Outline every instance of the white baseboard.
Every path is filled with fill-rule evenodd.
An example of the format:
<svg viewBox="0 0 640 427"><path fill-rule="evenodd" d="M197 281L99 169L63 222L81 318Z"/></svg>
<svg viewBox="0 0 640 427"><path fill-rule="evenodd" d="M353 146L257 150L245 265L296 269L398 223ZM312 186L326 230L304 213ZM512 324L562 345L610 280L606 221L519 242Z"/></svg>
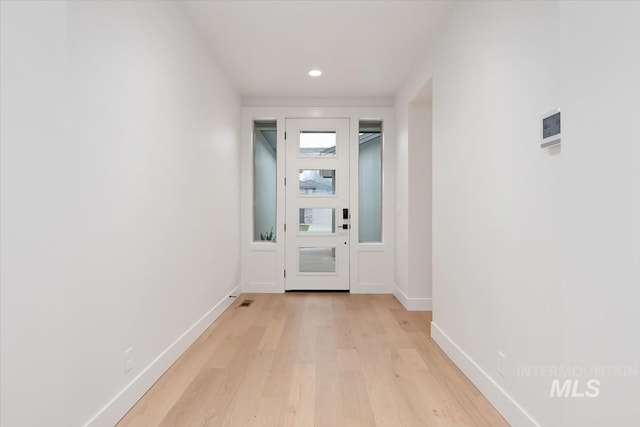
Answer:
<svg viewBox="0 0 640 427"><path fill-rule="evenodd" d="M250 282L242 285L242 293L284 293L285 291L279 283L271 282Z"/></svg>
<svg viewBox="0 0 640 427"><path fill-rule="evenodd" d="M404 306L406 310L411 311L432 311L432 298L410 298L400 289L395 285L393 288L393 293L396 298Z"/></svg>
<svg viewBox="0 0 640 427"><path fill-rule="evenodd" d="M387 285L383 283L360 283L355 285L352 285L350 289L350 293L357 294L389 294L390 292Z"/></svg>
<svg viewBox="0 0 640 427"><path fill-rule="evenodd" d="M86 423L83 427L113 427L142 396L160 377L235 300L232 296L237 296L242 288L238 285L194 324L189 328L144 369L123 389L96 414Z"/></svg>
<svg viewBox="0 0 640 427"><path fill-rule="evenodd" d="M454 363L470 380L509 423L515 427L540 427L540 425L503 389L443 331L438 327L436 323L431 322L431 337L449 357Z"/></svg>

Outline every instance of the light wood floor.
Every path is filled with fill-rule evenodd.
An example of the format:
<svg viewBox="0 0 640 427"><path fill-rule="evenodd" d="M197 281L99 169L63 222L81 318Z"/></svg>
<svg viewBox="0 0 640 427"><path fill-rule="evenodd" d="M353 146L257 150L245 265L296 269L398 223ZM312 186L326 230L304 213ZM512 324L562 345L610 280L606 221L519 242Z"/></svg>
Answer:
<svg viewBox="0 0 640 427"><path fill-rule="evenodd" d="M119 423L117 427L184 426L379 426L384 427L425 426L509 426L506 422L429 337L430 312L407 312L391 295L309 294L243 294L154 385ZM256 300L250 307L237 307L245 299Z"/></svg>

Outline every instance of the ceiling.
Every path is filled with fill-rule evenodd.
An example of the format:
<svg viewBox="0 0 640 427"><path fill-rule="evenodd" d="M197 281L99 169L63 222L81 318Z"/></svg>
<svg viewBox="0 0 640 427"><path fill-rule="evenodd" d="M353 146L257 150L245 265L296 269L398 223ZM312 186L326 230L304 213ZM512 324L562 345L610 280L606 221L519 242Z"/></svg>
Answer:
<svg viewBox="0 0 640 427"><path fill-rule="evenodd" d="M437 27L449 11L452 2L442 1L305 1L301 0L279 1L197 1L189 0L180 2L195 25L208 40L215 57L242 96L246 98L275 97L385 98L394 96L416 63L423 57ZM322 70L324 75L315 79L306 74L314 68Z"/></svg>

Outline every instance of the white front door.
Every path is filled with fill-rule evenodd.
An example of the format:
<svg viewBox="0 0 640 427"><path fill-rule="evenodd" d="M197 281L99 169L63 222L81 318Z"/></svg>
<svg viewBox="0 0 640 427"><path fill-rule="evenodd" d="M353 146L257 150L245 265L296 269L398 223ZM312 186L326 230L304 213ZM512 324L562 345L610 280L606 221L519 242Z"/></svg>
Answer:
<svg viewBox="0 0 640 427"><path fill-rule="evenodd" d="M349 215L350 211L349 186L349 119L286 119L286 261L285 290L349 290Z"/></svg>

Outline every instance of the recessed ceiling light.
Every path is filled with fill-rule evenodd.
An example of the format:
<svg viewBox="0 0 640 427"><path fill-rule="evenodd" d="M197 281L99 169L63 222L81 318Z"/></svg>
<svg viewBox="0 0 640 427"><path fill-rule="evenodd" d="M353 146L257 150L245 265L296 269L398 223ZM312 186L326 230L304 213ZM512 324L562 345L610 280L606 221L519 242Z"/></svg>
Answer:
<svg viewBox="0 0 640 427"><path fill-rule="evenodd" d="M318 77L322 75L322 71L317 69L313 69L308 72L309 76L314 77Z"/></svg>

